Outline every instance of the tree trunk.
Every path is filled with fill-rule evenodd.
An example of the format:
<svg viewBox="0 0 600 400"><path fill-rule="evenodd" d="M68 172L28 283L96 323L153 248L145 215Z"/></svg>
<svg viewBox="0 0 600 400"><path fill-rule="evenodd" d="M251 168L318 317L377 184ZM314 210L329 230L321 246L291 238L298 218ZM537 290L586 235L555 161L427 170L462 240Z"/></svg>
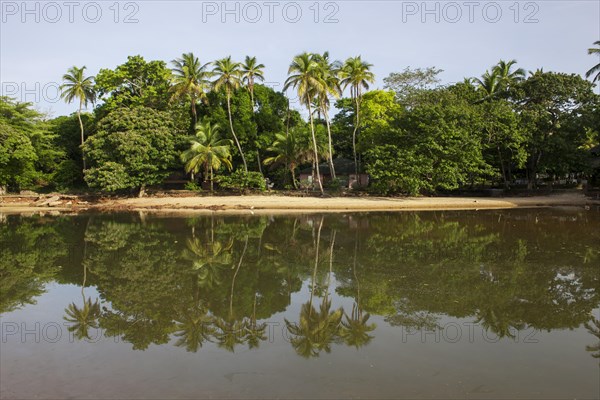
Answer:
<svg viewBox="0 0 600 400"><path fill-rule="evenodd" d="M310 120L311 131L313 144L314 157L314 161L316 169L316 173L317 179L319 186L320 191L323 196L324 193L323 187L322 183L319 168L319 162L317 146L316 137L315 135L313 119L311 109L310 102L307 101Z"/></svg>
<svg viewBox="0 0 600 400"><path fill-rule="evenodd" d="M356 148L356 136L360 121L359 116L360 109L359 94L357 89L355 94L356 98L355 97L356 104L356 123L354 128L352 142L353 140L353 152L355 167L356 180L359 181L358 174L358 162Z"/></svg>
<svg viewBox="0 0 600 400"><path fill-rule="evenodd" d="M7 186L5 185L0 185L0 195L5 195L7 192Z"/></svg>
<svg viewBox="0 0 600 400"><path fill-rule="evenodd" d="M261 161L259 151L257 148L257 160L259 171L260 173L264 175L262 169Z"/></svg>
<svg viewBox="0 0 600 400"><path fill-rule="evenodd" d="M232 134L234 138L242 159L244 167L246 174L248 170L245 158L240 144L236 135L234 131L232 119L231 109L230 102L230 95L228 91L227 96L227 103L229 119L230 127Z"/></svg>
<svg viewBox="0 0 600 400"><path fill-rule="evenodd" d="M141 185L140 189L139 187L138 197L140 198L144 197L146 192L145 189L145 185Z"/></svg>
<svg viewBox="0 0 600 400"><path fill-rule="evenodd" d="M82 101L80 101L80 103L78 111L78 117L81 133L81 142L82 150L81 148L82 153L82 157L83 169L84 171L86 168L86 163L85 156L83 148L84 142L84 129L81 117Z"/></svg>
<svg viewBox="0 0 600 400"><path fill-rule="evenodd" d="M196 102L195 98L193 98L191 104L192 118L193 124L192 129L195 133L196 123L197 125L197 119Z"/></svg>
<svg viewBox="0 0 600 400"><path fill-rule="evenodd" d="M335 168L334 169L333 158L333 153L332 140L330 124L329 118L327 110L324 109L324 113L328 134L329 156L330 174L332 179L336 179Z"/></svg>
<svg viewBox="0 0 600 400"><path fill-rule="evenodd" d="M213 183L214 179L213 168L211 164L210 169L210 187L211 193L214 192L214 188Z"/></svg>
<svg viewBox="0 0 600 400"><path fill-rule="evenodd" d="M294 169L296 168L292 168L290 169L292 177L292 182L294 189L298 189L296 182L296 178Z"/></svg>
<svg viewBox="0 0 600 400"><path fill-rule="evenodd" d="M504 188L507 189L509 189L509 187L506 174L504 163L504 160L503 160L500 148L500 146L497 146L498 153L501 167L501 171L503 179Z"/></svg>

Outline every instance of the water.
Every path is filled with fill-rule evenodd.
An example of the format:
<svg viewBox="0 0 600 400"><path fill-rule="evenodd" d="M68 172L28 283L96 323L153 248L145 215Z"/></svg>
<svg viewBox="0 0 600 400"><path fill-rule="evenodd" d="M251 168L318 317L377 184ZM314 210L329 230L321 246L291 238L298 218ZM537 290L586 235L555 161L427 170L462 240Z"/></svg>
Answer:
<svg viewBox="0 0 600 400"><path fill-rule="evenodd" d="M0 306L2 333L0 360L0 397L5 398L266 398L598 398L600 394L600 211L579 209L538 209L526 210L266 216L227 216L165 217L136 214L19 217L6 215L0 222Z"/></svg>

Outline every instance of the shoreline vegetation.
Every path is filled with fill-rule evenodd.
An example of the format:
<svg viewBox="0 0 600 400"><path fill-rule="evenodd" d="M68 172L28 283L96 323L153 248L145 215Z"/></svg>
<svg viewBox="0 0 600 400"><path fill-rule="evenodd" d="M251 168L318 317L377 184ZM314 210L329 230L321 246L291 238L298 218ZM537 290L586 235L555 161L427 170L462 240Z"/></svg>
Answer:
<svg viewBox="0 0 600 400"><path fill-rule="evenodd" d="M462 82L442 83L439 67L407 68L383 78L383 87L377 82L373 65L359 55L337 60L328 51L321 53L304 52L292 57L281 92L267 85L265 65L251 55L240 61L230 56L207 62L188 52L171 61L145 59L137 54L113 68L101 68L94 77L83 67L72 66L63 76L59 91L66 103L73 104L74 114L55 118L37 111L33 105L0 95L0 195L24 191L74 193L93 191L108 194L136 194L141 198L154 187L192 191L278 192L284 195L313 191L325 196L345 190L377 196L407 196L455 194L476 190L529 191L551 187L583 187L595 189L600 183L600 97L594 91L600 78L595 65L584 78L580 74L519 68L516 60L500 60L478 77L466 76ZM600 48L589 48L589 54L596 54Z"/></svg>
<svg viewBox="0 0 600 400"><path fill-rule="evenodd" d="M559 194L506 197L383 197L334 197L324 198L316 196L284 196L279 194L265 195L197 196L192 195L170 196L148 196L143 198L123 197L113 197L91 198L87 196L65 195L14 195L0 196L0 214L34 214L39 212L72 213L93 211L104 212L127 211L141 211L165 214L174 213L208 213L217 212L221 213L244 214L266 213L270 214L320 212L408 211L441 210L472 210L553 207L588 207L592 205L600 205L600 201L586 196L580 192L568 192Z"/></svg>

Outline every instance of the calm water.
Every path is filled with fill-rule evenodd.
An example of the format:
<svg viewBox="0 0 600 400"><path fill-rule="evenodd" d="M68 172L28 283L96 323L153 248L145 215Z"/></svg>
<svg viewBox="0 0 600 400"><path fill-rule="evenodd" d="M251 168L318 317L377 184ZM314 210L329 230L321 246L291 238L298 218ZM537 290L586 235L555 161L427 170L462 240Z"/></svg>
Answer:
<svg viewBox="0 0 600 400"><path fill-rule="evenodd" d="M0 274L2 339L0 357L0 398L185 398L208 397L261 398L265 397L322 398L598 398L600 394L600 211L576 209L464 212L378 213L283 216L238 216L158 217L138 214L22 217L5 215L0 221Z"/></svg>

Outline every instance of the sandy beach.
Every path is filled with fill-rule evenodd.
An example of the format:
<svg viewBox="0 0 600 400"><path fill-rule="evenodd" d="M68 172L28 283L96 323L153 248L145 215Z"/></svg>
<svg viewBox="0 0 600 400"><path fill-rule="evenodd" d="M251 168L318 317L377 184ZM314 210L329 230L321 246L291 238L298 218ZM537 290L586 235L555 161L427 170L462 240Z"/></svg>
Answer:
<svg viewBox="0 0 600 400"><path fill-rule="evenodd" d="M165 197L121 198L108 198L88 203L75 196L61 196L48 204L43 204L38 197L14 196L5 196L0 199L0 213L27 213L39 211L58 211L62 212L95 210L108 212L118 211L180 212L277 213L309 212L376 211L429 210L456 210L497 209L568 206L584 206L599 203L579 193L562 193L564 194L527 197L512 197L496 198L474 197L332 197L325 198L315 197L296 197L276 195Z"/></svg>

